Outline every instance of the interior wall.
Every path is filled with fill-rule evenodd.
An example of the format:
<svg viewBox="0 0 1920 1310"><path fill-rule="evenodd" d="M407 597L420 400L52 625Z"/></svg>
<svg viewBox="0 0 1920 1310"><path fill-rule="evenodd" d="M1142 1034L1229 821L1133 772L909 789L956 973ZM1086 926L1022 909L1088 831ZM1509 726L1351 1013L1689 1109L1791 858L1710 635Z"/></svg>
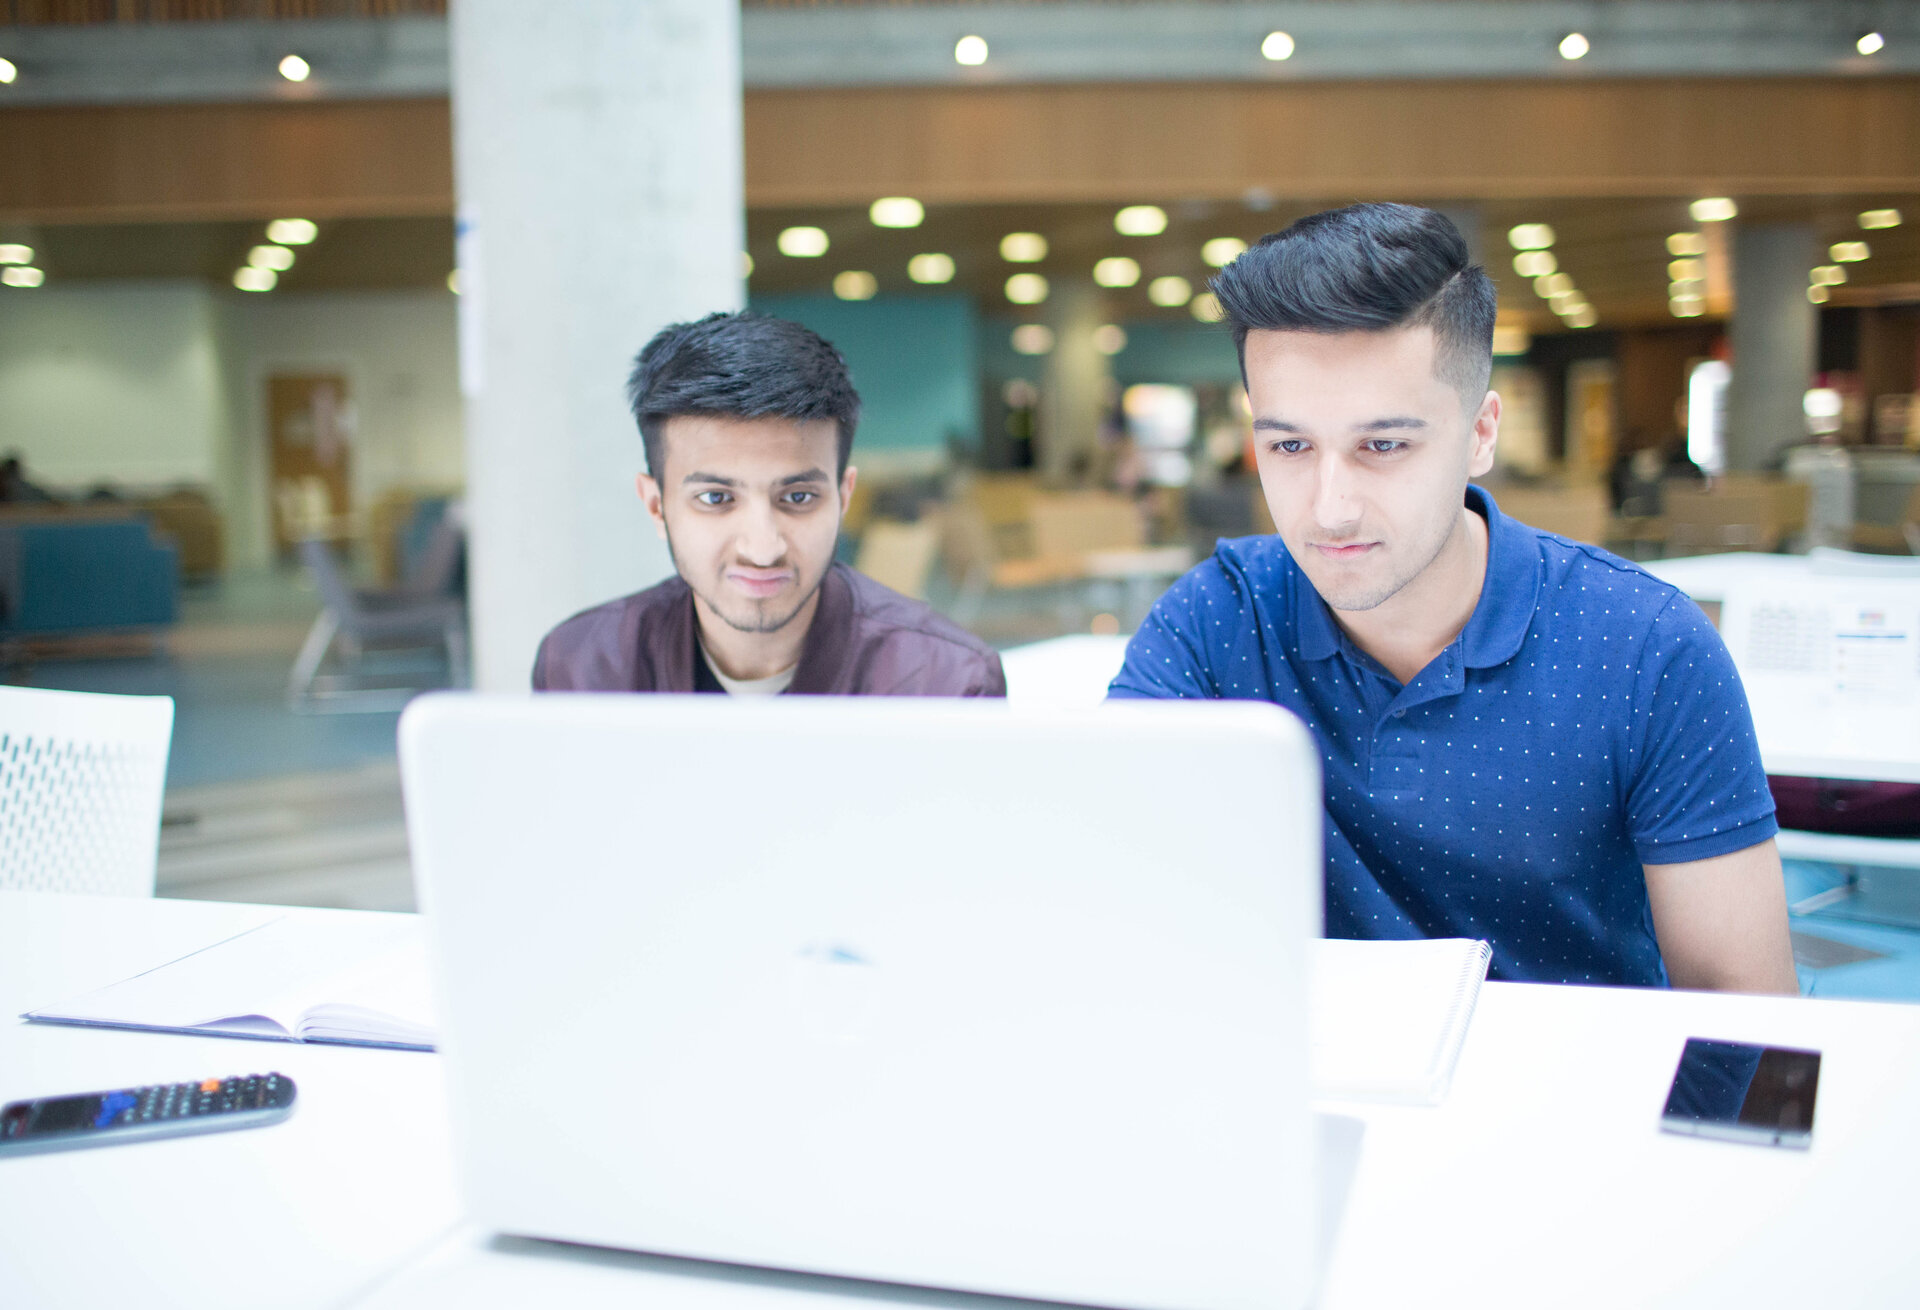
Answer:
<svg viewBox="0 0 1920 1310"><path fill-rule="evenodd" d="M1687 394L1690 363L1710 356L1723 328L1716 324L1628 330L1618 334L1617 345L1620 450L1624 453L1643 448L1658 448L1683 433L1676 420L1677 407Z"/></svg>
<svg viewBox="0 0 1920 1310"><path fill-rule="evenodd" d="M217 342L217 308L211 291L197 282L148 282L64 286L0 293L0 449L21 452L30 477L58 492L81 492L101 483L143 488L176 484L218 485L228 430L222 360Z"/></svg>

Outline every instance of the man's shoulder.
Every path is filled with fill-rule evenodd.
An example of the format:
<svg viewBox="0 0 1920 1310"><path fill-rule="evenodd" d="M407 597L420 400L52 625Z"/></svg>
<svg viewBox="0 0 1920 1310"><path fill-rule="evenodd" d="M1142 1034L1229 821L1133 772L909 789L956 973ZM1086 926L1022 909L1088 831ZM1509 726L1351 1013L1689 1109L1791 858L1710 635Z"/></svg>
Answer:
<svg viewBox="0 0 1920 1310"><path fill-rule="evenodd" d="M649 588L584 609L554 626L542 640L535 662L534 683L536 689L565 690L629 690L635 686L634 662L641 652L641 633L688 597L688 587L676 574Z"/></svg>
<svg viewBox="0 0 1920 1310"><path fill-rule="evenodd" d="M1297 565L1277 534L1218 539L1212 552L1181 576L1166 594L1167 598L1182 598L1190 602L1200 600L1211 603L1229 602L1245 605L1278 603L1290 595L1298 573Z"/></svg>
<svg viewBox="0 0 1920 1310"><path fill-rule="evenodd" d="M1004 676L997 651L923 602L903 595L845 565L834 566L848 593L849 668L858 671L857 679L873 678L890 690L910 694L1004 694Z"/></svg>
<svg viewBox="0 0 1920 1310"><path fill-rule="evenodd" d="M852 620L862 631L862 635L876 638L893 633L908 634L938 645L948 645L977 655L998 658L992 647L923 602L893 590L846 565L835 565L848 587Z"/></svg>
<svg viewBox="0 0 1920 1310"><path fill-rule="evenodd" d="M1686 594L1681 589L1636 563L1597 546L1532 527L1528 529L1538 540L1547 593L1555 602L1550 612L1561 616L1579 614L1590 620L1616 619L1620 622L1643 624ZM1577 598L1585 602L1576 607L1566 603Z"/></svg>

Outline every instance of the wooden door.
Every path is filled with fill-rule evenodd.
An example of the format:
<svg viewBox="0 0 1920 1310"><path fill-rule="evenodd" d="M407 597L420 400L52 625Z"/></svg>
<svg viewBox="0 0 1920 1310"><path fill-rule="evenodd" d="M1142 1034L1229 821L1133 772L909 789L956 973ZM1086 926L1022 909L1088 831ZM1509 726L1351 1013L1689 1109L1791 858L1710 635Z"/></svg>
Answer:
<svg viewBox="0 0 1920 1310"><path fill-rule="evenodd" d="M270 453L270 500L276 547L283 552L309 536L335 539L344 536L351 508L350 445L353 424L346 379L339 375L274 375L267 379Z"/></svg>

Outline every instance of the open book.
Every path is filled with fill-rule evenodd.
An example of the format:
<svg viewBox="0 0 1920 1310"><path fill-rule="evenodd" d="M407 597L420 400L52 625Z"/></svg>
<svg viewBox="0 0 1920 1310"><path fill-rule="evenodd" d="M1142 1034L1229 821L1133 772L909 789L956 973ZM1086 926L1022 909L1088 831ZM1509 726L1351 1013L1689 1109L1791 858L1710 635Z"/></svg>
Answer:
<svg viewBox="0 0 1920 1310"><path fill-rule="evenodd" d="M1311 1069L1314 1094L1318 1097L1437 1104L1446 1094L1491 957L1488 942L1466 939L1371 941L1329 939L1315 942L1311 1018Z"/></svg>
<svg viewBox="0 0 1920 1310"><path fill-rule="evenodd" d="M290 915L270 921L161 966L63 1003L28 1012L23 1018L41 1022L185 1032L256 1039L432 1049L434 1039L431 996L420 922L409 916L370 916L346 929L341 923Z"/></svg>

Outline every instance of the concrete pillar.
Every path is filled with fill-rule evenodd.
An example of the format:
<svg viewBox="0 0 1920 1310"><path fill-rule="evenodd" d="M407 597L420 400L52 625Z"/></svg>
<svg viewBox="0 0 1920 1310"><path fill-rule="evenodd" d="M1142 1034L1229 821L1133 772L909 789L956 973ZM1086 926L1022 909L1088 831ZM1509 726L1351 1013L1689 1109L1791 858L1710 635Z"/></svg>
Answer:
<svg viewBox="0 0 1920 1310"><path fill-rule="evenodd" d="M1807 299L1808 271L1821 261L1817 234L1811 225L1741 225L1732 236L1734 303L1730 337L1733 356L1727 407L1726 466L1729 471L1754 471L1765 467L1783 446L1806 439L1802 401L1816 369L1818 337L1817 307Z"/></svg>
<svg viewBox="0 0 1920 1310"><path fill-rule="evenodd" d="M660 326L742 304L743 201L738 11L736 0L570 0L564 4L529 4L522 0L461 0L450 7L461 280L461 371L466 410L470 583L476 686L487 691L525 688L538 640L553 623L586 606L643 587L671 572L670 558L645 518L633 486L645 457L622 392L632 357Z"/></svg>
<svg viewBox="0 0 1920 1310"><path fill-rule="evenodd" d="M1046 321L1054 333L1053 348L1046 358L1038 417L1038 464L1045 477L1064 480L1080 469L1097 465L1101 424L1112 380L1110 359L1094 347L1094 331L1102 324L1100 293L1090 280L1056 280L1046 306Z"/></svg>

